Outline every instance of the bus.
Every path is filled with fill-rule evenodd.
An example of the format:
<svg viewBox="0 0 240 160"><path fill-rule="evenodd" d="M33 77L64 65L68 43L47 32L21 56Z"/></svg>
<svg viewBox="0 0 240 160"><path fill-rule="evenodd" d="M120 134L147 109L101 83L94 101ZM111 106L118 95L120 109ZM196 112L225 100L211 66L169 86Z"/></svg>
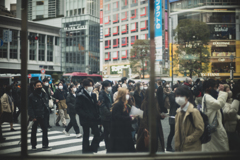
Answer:
<svg viewBox="0 0 240 160"><path fill-rule="evenodd" d="M102 76L97 74L89 74L81 72L72 72L74 73L69 73L63 74L61 79L63 79L64 80L66 84L70 84L71 82L76 83L76 82L80 83L81 82L85 79L87 78L91 78L94 82L94 83L98 82L102 82L103 80Z"/></svg>

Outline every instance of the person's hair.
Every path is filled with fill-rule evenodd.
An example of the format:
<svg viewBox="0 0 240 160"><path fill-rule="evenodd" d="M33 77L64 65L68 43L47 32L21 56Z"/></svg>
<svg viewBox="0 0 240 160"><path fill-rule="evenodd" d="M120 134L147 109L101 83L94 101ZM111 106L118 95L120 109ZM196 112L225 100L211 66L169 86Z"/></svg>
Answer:
<svg viewBox="0 0 240 160"><path fill-rule="evenodd" d="M141 92L140 87L141 83L139 82L137 82L135 86L135 92L136 90L139 94L140 90Z"/></svg>
<svg viewBox="0 0 240 160"><path fill-rule="evenodd" d="M61 78L60 82L64 83L66 82L62 79Z"/></svg>
<svg viewBox="0 0 240 160"><path fill-rule="evenodd" d="M109 81L106 80L102 82L102 88L104 91L105 87L107 87L110 85Z"/></svg>
<svg viewBox="0 0 240 160"><path fill-rule="evenodd" d="M174 85L173 86L173 90L176 88L180 87L178 86L180 85L176 84Z"/></svg>
<svg viewBox="0 0 240 160"><path fill-rule="evenodd" d="M158 79L157 83L160 87L162 84L163 83L159 80Z"/></svg>
<svg viewBox="0 0 240 160"><path fill-rule="evenodd" d="M90 86L90 82L92 82L88 79L84 79L82 83L83 83L83 87Z"/></svg>
<svg viewBox="0 0 240 160"><path fill-rule="evenodd" d="M70 90L76 85L70 85L69 89L69 93L73 92Z"/></svg>
<svg viewBox="0 0 240 160"><path fill-rule="evenodd" d="M48 78L44 78L43 81L44 82L49 82L49 79Z"/></svg>
<svg viewBox="0 0 240 160"><path fill-rule="evenodd" d="M210 79L203 82L203 91L207 91L205 90L208 89L210 87L212 87L212 90L215 86L216 84L216 81L212 79Z"/></svg>
<svg viewBox="0 0 240 160"><path fill-rule="evenodd" d="M186 80L187 84L191 79L190 77L187 77Z"/></svg>
<svg viewBox="0 0 240 160"><path fill-rule="evenodd" d="M126 95L127 89L125 88L119 88L117 95L117 97L114 103L113 104L114 107L114 104L118 103L119 101L123 101L121 102L126 103L127 99L126 101Z"/></svg>
<svg viewBox="0 0 240 160"><path fill-rule="evenodd" d="M176 89L175 93L175 97L178 96L182 96L183 97L184 96L188 98L189 100L191 96L191 91L189 90L187 86L183 85L185 86L180 86Z"/></svg>
<svg viewBox="0 0 240 160"><path fill-rule="evenodd" d="M89 78L87 78L91 83L92 81L92 86L94 86L94 82L93 79Z"/></svg>
<svg viewBox="0 0 240 160"><path fill-rule="evenodd" d="M123 84L125 80L126 82L127 78L128 77L123 77L121 80Z"/></svg>
<svg viewBox="0 0 240 160"><path fill-rule="evenodd" d="M36 87L37 82L38 83L42 83L41 84L43 83L39 80L36 80L33 85Z"/></svg>
<svg viewBox="0 0 240 160"><path fill-rule="evenodd" d="M59 84L63 85L62 81L61 83L60 81L57 85L59 86Z"/></svg>

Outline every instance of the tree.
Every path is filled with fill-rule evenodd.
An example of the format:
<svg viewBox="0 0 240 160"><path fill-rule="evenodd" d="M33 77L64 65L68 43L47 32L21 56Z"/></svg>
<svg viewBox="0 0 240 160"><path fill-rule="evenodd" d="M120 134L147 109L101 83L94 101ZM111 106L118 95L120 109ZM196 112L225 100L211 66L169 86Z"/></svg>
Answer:
<svg viewBox="0 0 240 160"><path fill-rule="evenodd" d="M199 75L199 77L202 72L206 72L208 71L209 59L210 54L207 47L209 41L210 33L209 29L206 23L194 20L188 19L183 19L185 20L180 20L176 29L176 35L175 40L179 42L177 48L176 53L174 56L174 61L175 65L178 64L178 70L180 73L189 75L191 77L194 75Z"/></svg>
<svg viewBox="0 0 240 160"><path fill-rule="evenodd" d="M144 80L144 75L149 72L149 67L146 65L145 64L149 62L150 50L150 41L148 40L136 40L132 47L130 54L130 68L132 69L132 73L137 73L141 79L142 74Z"/></svg>

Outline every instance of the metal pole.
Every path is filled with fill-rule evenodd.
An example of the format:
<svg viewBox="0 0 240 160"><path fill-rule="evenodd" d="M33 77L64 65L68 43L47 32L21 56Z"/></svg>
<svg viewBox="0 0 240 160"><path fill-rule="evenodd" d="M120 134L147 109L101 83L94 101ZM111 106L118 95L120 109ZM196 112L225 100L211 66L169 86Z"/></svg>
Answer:
<svg viewBox="0 0 240 160"><path fill-rule="evenodd" d="M157 139L156 132L156 108L154 92L155 92L155 49L156 51L154 37L155 36L154 27L154 0L150 0L149 2L150 8L150 48L150 80L149 105L149 114L148 112L149 120L150 138L150 145L149 149L150 155L154 155L156 150Z"/></svg>
<svg viewBox="0 0 240 160"><path fill-rule="evenodd" d="M172 90L173 88L173 67L174 69L173 64L173 32L172 32L171 31L172 36L171 40L172 38L171 50L172 64ZM171 26L172 26L174 25L172 25L173 21L171 17ZM172 31L174 30L172 28L172 27L171 27Z"/></svg>
<svg viewBox="0 0 240 160"><path fill-rule="evenodd" d="M27 83L27 71L28 51L28 16L27 12L28 8L28 0L22 0L21 6L22 14L21 12L21 17L22 21L21 22L21 32L20 36L21 44L21 141L22 139L21 148L21 155L23 158L27 157L28 153L27 152L27 114L28 102Z"/></svg>

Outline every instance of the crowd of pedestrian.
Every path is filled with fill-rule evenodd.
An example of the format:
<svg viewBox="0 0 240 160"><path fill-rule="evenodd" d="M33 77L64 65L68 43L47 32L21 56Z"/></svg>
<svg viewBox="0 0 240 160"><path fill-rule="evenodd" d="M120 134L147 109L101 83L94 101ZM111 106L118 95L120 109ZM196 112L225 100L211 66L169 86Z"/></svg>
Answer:
<svg viewBox="0 0 240 160"><path fill-rule="evenodd" d="M83 138L82 145L82 153L98 153L99 143L104 140L107 153L128 152L149 152L149 117L148 113L150 100L149 95L148 83L142 82L135 82L124 77L120 80L115 82L108 80L101 82L94 83L93 79L87 78L80 82L74 82L68 85L62 80L54 84L49 84L49 79L46 78L41 81L36 81L29 84L29 98L28 109L29 121L33 121L31 136L31 141L32 149L36 151L36 135L38 124L42 129L42 138L43 150L51 150L48 140L48 128L53 128L49 124L51 110L55 104L57 107L57 117L55 125L64 127L63 132L66 136L70 136L69 131L73 126L77 138ZM229 83L225 81L216 81L212 79L205 80L197 79L194 83L189 76L183 83L179 81L171 87L170 83L163 80L157 80L155 84L155 99L154 103L156 107L156 132L157 130L156 149L157 152L174 151L186 152L187 151L217 151L240 150L240 103L240 81ZM11 86L3 85L1 89L1 108L0 123L9 122L11 131L15 131L12 123L16 123L21 110L21 88L16 81ZM170 131L165 145L162 125L161 120L169 118ZM133 108L139 109L144 112L142 116L130 114ZM83 130L82 135L75 116L78 115L80 124ZM94 136L90 144L90 133ZM175 147L171 146L174 137ZM3 140L2 133L0 133L1 142ZM66 119L70 119L68 125Z"/></svg>

